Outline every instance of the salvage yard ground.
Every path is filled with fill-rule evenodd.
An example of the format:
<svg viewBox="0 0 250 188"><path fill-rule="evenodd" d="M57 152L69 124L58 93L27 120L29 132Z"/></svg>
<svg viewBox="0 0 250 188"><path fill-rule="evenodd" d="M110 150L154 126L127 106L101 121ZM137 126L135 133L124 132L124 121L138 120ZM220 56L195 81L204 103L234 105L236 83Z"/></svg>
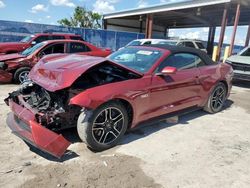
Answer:
<svg viewBox="0 0 250 188"><path fill-rule="evenodd" d="M0 187L31 187L130 187L206 187L249 187L250 181L250 84L246 83L242 84L236 83L232 90L231 95L223 111L213 115L208 114L202 111L195 112L180 117L179 123L175 124L168 124L163 122L142 128L126 135L124 140L119 146L101 153L94 153L87 149L77 136L76 130L64 131L63 133L73 144L69 147L69 151L60 161L34 149L30 150L24 142L11 133L5 122L9 109L4 103L3 100L9 92L17 88L17 85L0 85L0 152Z"/></svg>

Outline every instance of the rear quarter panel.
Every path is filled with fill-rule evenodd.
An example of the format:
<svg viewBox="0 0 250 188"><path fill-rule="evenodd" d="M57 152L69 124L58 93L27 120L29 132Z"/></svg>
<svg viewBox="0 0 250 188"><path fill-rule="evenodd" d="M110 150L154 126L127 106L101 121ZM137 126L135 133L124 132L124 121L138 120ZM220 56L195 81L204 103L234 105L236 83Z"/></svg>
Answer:
<svg viewBox="0 0 250 188"><path fill-rule="evenodd" d="M228 94L230 93L232 85L232 67L224 63L219 63L217 64L201 67L199 68L200 72L200 77L199 77L203 90L202 88L201 94L203 101L201 105L202 106L204 106L206 103L210 95L210 94L216 85L220 82L224 82L225 83L228 90Z"/></svg>

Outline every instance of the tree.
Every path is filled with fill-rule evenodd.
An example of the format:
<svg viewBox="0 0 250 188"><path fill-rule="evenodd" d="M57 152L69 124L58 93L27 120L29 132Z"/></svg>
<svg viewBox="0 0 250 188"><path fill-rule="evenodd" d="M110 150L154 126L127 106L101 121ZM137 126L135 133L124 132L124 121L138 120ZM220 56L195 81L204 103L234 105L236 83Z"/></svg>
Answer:
<svg viewBox="0 0 250 188"><path fill-rule="evenodd" d="M78 27L93 28L101 28L101 24L99 22L101 18L101 15L99 14L88 10L84 7L77 6L74 11L73 17L72 15L68 20L68 18L64 18L58 21L58 23L64 26Z"/></svg>

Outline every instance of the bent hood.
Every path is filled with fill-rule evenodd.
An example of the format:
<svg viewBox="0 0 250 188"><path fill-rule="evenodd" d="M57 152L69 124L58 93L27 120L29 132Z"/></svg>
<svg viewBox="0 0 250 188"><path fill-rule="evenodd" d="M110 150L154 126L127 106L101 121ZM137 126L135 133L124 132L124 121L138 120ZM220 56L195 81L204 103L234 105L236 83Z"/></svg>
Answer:
<svg viewBox="0 0 250 188"><path fill-rule="evenodd" d="M52 92L66 88L71 86L76 79L83 74L88 70L93 67L97 65L108 61L110 63L126 69L142 77L142 74L129 69L113 62L105 58L99 57L88 56L78 55L51 55L42 59L34 66L29 75L30 79L47 90Z"/></svg>
<svg viewBox="0 0 250 188"><path fill-rule="evenodd" d="M22 58L26 57L26 56L16 53L12 54L2 55L0 57L0 62L3 61L14 60L15 59Z"/></svg>

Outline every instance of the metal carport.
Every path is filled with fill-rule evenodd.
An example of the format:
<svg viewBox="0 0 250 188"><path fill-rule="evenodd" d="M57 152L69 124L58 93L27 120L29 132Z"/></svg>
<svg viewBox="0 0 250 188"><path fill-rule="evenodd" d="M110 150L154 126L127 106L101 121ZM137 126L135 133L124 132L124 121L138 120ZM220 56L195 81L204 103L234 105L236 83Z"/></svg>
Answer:
<svg viewBox="0 0 250 188"><path fill-rule="evenodd" d="M219 42L218 47L219 48L217 56L219 60L221 48L223 43L226 26L234 26L230 46L230 51L231 53L234 45L235 35L237 30L237 26L242 25L248 25L248 30L246 37L245 45L248 46L249 42L250 34L250 0L195 0L191 1L187 1L168 4L162 4L150 7L127 10L103 15L103 24L105 29L111 29L142 32L146 34L146 38L151 38L154 33L161 34L166 37L168 36L168 30L175 28L186 28L209 27L208 44L208 54L212 53L213 46L216 27L221 27Z"/></svg>

